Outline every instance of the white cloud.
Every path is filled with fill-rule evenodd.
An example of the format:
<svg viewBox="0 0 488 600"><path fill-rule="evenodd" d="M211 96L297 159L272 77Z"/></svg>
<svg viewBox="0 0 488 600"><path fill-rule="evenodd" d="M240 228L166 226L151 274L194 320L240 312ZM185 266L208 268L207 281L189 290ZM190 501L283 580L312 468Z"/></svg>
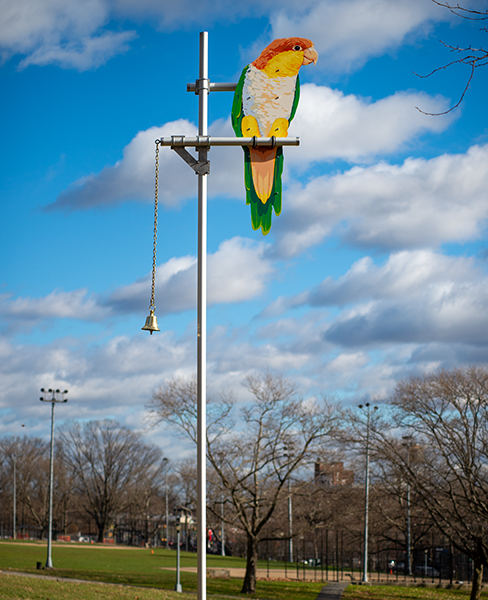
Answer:
<svg viewBox="0 0 488 600"><path fill-rule="evenodd" d="M242 302L255 298L264 292L266 281L272 277L274 270L270 261L266 256L267 245L263 242L258 244L246 239L235 237L220 244L217 252L208 255L208 273L207 282L208 304L212 305ZM172 259L157 269L157 278L156 301L158 305L158 314L176 313L196 308L196 259L191 256L177 259ZM106 304L117 311L128 312L139 310L147 304L150 287L150 275L120 289L110 295Z"/></svg>
<svg viewBox="0 0 488 600"><path fill-rule="evenodd" d="M419 290L432 289L438 286L449 293L454 284L467 284L473 280L474 273L478 279L480 273L474 267L474 259L459 257L455 258L433 253L427 249L413 252L405 251L392 254L382 267L375 265L371 257L365 257L356 262L345 275L335 280L329 277L310 293L300 297L300 302L316 306L323 306L327 305L342 306L353 304L366 300L406 299L418 296Z"/></svg>
<svg viewBox="0 0 488 600"><path fill-rule="evenodd" d="M446 108L445 100L427 95L401 92L373 103L369 103L353 95L346 96L339 91L311 84L303 86L300 108L290 130L290 135L297 135L302 139L300 148L288 148L286 152L287 162L305 168L309 163L340 158L348 160L366 159L397 150L418 135L426 131L440 132L451 122L452 117L434 119L421 114L414 107L419 103L433 112ZM183 135L189 137L197 135L197 127L184 118L139 132L123 150L123 158L114 165L106 167L100 172L83 177L61 193L54 203L47 206L46 210L77 210L126 201L151 200L154 194L154 141L159 138ZM161 147L160 152L160 172L159 200L167 206L173 206L196 195L197 187L193 171L170 147ZM243 177L243 154L240 148L215 147L209 152L211 171L209 178L209 194L241 198L244 194ZM210 136L235 137L228 119L214 121L210 128ZM188 150L195 155L194 149Z"/></svg>
<svg viewBox="0 0 488 600"><path fill-rule="evenodd" d="M38 401L40 388L53 386L69 390L69 402L57 415L57 421L68 419L95 419L111 417L123 420L134 412L140 416L153 391L167 376L193 374L195 361L194 340L185 337L176 339L171 332L162 332L156 336L145 336L141 333L132 338L118 337L97 345L88 344L86 340L59 339L52 343L41 346L31 345L14 345L0 340L0 373L3 383L0 398L0 409L5 415L11 406L16 406L16 429L7 431L2 426L1 433L26 433L34 436L40 432L47 432L49 419L45 407ZM20 428L21 423L27 424L25 429Z"/></svg>
<svg viewBox="0 0 488 600"><path fill-rule="evenodd" d="M164 311L165 314L187 310L195 306L196 262L195 257L187 256L188 257L172 258L167 262L157 267L156 276L156 290L155 295L158 306L158 314ZM147 305L151 286L151 273L129 285L120 287L111 294L105 302L117 312L128 313L140 310ZM164 301L157 300L164 297Z"/></svg>
<svg viewBox="0 0 488 600"><path fill-rule="evenodd" d="M148 201L154 199L155 140L162 137L181 136L192 137L197 135L197 126L184 119L166 123L163 127L155 127L139 132L123 150L123 158L114 165L106 167L98 173L83 177L61 193L55 202L47 206L45 210L79 210L92 208L99 205L108 205L126 201ZM197 179L193 170L169 147L161 147L159 157L159 201L168 206L174 206L187 199L197 196ZM242 196L243 182L243 154L241 148L215 148L210 151L211 175L209 182L209 193L223 195ZM210 134L218 136L233 136L229 121L217 120L210 129ZM196 157L195 150L188 147L188 151Z"/></svg>
<svg viewBox="0 0 488 600"><path fill-rule="evenodd" d="M370 258L361 259L342 277L335 281L329 278L305 297L301 296L300 303L321 307L327 305L352 305L332 321L324 334L329 342L350 347L362 347L386 343L391 344L413 343L420 344L439 342L445 343L486 344L485 332L488 325L488 274L470 258L445 256L431 251L405 251L392 255L383 266L377 267Z"/></svg>
<svg viewBox="0 0 488 600"><path fill-rule="evenodd" d="M340 158L349 161L367 160L378 155L397 151L418 135L427 132L440 133L452 122L452 115L434 119L419 112L415 107L420 106L425 111L435 113L441 112L450 107L448 101L440 96L434 97L422 93L400 92L371 103L352 94L346 96L341 91L313 84L302 85L299 109L290 127L290 136L300 136L300 147L297 151L287 150L287 159L292 163L303 163Z"/></svg>
<svg viewBox="0 0 488 600"><path fill-rule="evenodd" d="M49 323L56 319L72 319L90 322L99 322L112 316L116 313L136 313L145 310L148 303L152 278L148 275L133 283L115 290L109 296L90 294L84 289L67 292L57 290L42 298L13 298L8 294L0 295L0 316L5 324L3 329L7 331L20 330L26 332L34 327ZM269 247L265 242L257 243L248 239L236 237L222 242L216 252L208 254L207 279L207 291L208 305L231 304L251 300L264 293L267 281L275 275L271 260L267 256ZM157 268L156 301L159 315L176 313L196 308L196 258L191 256L171 259Z"/></svg>
<svg viewBox="0 0 488 600"><path fill-rule="evenodd" d="M105 23L108 17L108 11L106 3L102 0L86 0L82 3L59 0L42 0L38 1L26 0L17 0L13 2L6 0L2 0L0 5L3 18L0 22L0 39L3 46L11 46L15 52L27 52L38 43L45 42L51 43L59 40L63 32L71 32L73 36L85 36Z"/></svg>
<svg viewBox="0 0 488 600"><path fill-rule="evenodd" d="M433 21L451 20L452 16L449 11L441 9L429 1L421 0L411 0L407 2L393 2L389 0L342 0L338 1L318 1L309 6L301 4L294 10L285 7L271 17L273 37L285 37L297 35L311 39L320 54L320 64L327 70L349 70L360 67L371 57L377 56L404 43L407 36L413 33L424 35L429 29Z"/></svg>
<svg viewBox="0 0 488 600"><path fill-rule="evenodd" d="M488 361L488 351L483 334L487 327L488 289L486 273L471 259L448 257L431 252L417 251L394 254L382 267L368 259L358 262L345 276L335 281L329 279L302 300L315 308L298 317L289 316L263 325L263 320L235 328L219 325L208 332L208 379L213 390L234 388L243 398L241 383L247 374L268 369L286 374L300 384L300 392L333 394L338 389L344 399L357 400L357 396L385 394L391 391L398 379L419 369L452 365L464 361ZM53 386L68 389L70 401L57 415L58 424L67 419L117 418L125 424L143 427L144 406L153 392L165 379L176 375L191 376L195 371L195 335L192 327L191 332L178 337L165 330L156 336L144 336L141 331L132 337L122 336L95 343L85 338L57 340L46 345L12 344L0 338L0 374L2 378L0 435L12 434L49 435L49 415L38 400L40 387ZM180 444L167 431L162 436L155 430L146 434L147 438L163 446L171 457L181 450ZM191 270L192 257L182 257L177 264L162 266L167 280L171 281L173 273ZM238 240L229 240L230 247L221 247L219 261L232 260L232 244L239 246ZM348 306L338 318L320 308L331 304ZM254 265L253 246L236 267L237 273L245 266L246 258ZM244 294L231 279L229 301ZM228 281L217 278L221 288Z"/></svg>
<svg viewBox="0 0 488 600"><path fill-rule="evenodd" d="M168 378L176 376L193 376L196 368L195 333L190 334L177 337L171 332L163 331L156 336L148 336L140 332L132 337L122 336L95 344L83 339L74 340L60 339L42 346L30 345L14 345L0 339L0 375L2 379L2 389L0 393L0 409L2 416L0 435L11 434L48 435L49 417L45 408L38 400L40 387L54 386L69 390L69 401L57 415L57 423L71 419L117 418L124 423L142 422L145 406L154 390ZM234 388L241 397L244 391L241 384L246 374L271 368L286 373L306 364L311 358L305 347L300 350L300 356L294 347L286 348L272 342L256 346L242 330L225 331L221 327L209 331L208 348L208 378L211 390ZM170 455L176 456L180 447L167 431L162 439L155 437L155 432L150 432L146 437L166 447ZM8 415L9 408L15 405L15 417ZM167 441L172 440L173 448Z"/></svg>
<svg viewBox="0 0 488 600"><path fill-rule="evenodd" d="M56 64L62 67L85 70L98 67L116 54L127 50L126 42L135 37L135 31L111 31L106 28L112 19L116 27L119 22L124 24L131 19L141 22L148 22L162 30L173 31L178 28L188 28L197 25L206 25L217 20L225 22L236 20L245 16L263 16L275 8L274 3L253 1L230 7L226 0L181 0L174 2L155 0L143 0L136 2L129 0L84 0L80 3L73 0L0 0L0 10L2 17L0 24L0 56L5 61L18 54L26 56L19 66Z"/></svg>
<svg viewBox="0 0 488 600"><path fill-rule="evenodd" d="M90 295L86 289L82 289L69 292L65 292L61 290L56 290L41 298L26 298L20 297L14 298L5 294L0 296L0 315L5 322L4 330L21 329L25 331L43 322L47 322L56 319L76 319L84 321L99 321L107 316L107 309L99 305L97 299L94 295Z"/></svg>
<svg viewBox="0 0 488 600"><path fill-rule="evenodd" d="M35 50L19 64L20 68L24 68L32 64L42 66L53 64L64 68L84 71L98 67L104 64L112 57L128 50L127 42L137 37L134 31L120 32L106 31L98 36L92 37L85 37L64 44L44 45Z"/></svg>
<svg viewBox="0 0 488 600"><path fill-rule="evenodd" d="M333 373L342 373L349 374L352 372L359 370L369 362L369 356L364 352L357 352L355 353L341 353L329 362L326 367L326 370Z"/></svg>
<svg viewBox="0 0 488 600"><path fill-rule="evenodd" d="M150 200L154 195L155 140L161 137L175 135L192 136L196 134L196 127L188 121L182 119L167 124L162 127L155 127L139 132L123 150L123 158L114 165L105 168L97 174L88 175L77 181L61 194L54 203L48 206L47 210L57 209L70 210L91 208L100 204L112 204L129 200ZM168 148L161 148L160 153L160 183L159 194L161 202L168 205L177 204L181 198L189 197L195 190L195 182L189 176L189 167L173 152Z"/></svg>
<svg viewBox="0 0 488 600"><path fill-rule="evenodd" d="M4 62L16 54L27 55L19 66L57 64L66 68L74 68L81 71L100 66L115 54L127 50L126 42L135 37L135 31L115 32L101 29L108 23L110 10L108 4L103 0L86 0L80 2L61 0L0 0L0 9L2 16L0 23L0 54Z"/></svg>
<svg viewBox="0 0 488 600"><path fill-rule="evenodd" d="M286 193L286 210L276 223L275 230L279 235L276 251L279 255L292 256L321 241L332 233L340 235L347 243L366 248L397 249L435 246L448 242L462 242L479 238L488 215L486 192L488 188L488 145L471 147L466 154L450 155L446 154L429 160L408 159L400 166L381 163L365 168L355 167L344 173L316 178L304 187L292 186Z"/></svg>
<svg viewBox="0 0 488 600"><path fill-rule="evenodd" d="M423 35L429 30L431 22L453 19L451 13L426 0L412 0L406 4L386 0L306 0L301 2L298 9L295 1L284 0L278 4L270 0L255 0L230 6L228 0L182 0L175 2L156 0L86 0L79 2L72 0L0 0L2 19L0 26L0 52L4 61L17 54L26 55L21 66L52 64L83 70L97 67L117 53L127 49L126 42L134 37L134 31L110 31L105 28L110 21L126 23L128 19L149 23L167 31L203 25L218 21L222 23L236 21L245 17L269 17L274 38L299 35L311 38L322 55L320 64L330 69L349 69L360 66L369 58L404 43L407 37ZM252 52L263 50L261 45Z"/></svg>

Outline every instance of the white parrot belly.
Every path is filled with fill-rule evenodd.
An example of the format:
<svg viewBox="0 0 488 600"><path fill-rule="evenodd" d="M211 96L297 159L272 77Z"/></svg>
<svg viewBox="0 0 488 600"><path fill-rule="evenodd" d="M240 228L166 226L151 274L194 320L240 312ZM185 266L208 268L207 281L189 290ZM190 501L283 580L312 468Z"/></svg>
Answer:
<svg viewBox="0 0 488 600"><path fill-rule="evenodd" d="M268 137L271 128L276 118L284 118L289 120L294 100L296 83L296 76L287 77L271 78L264 72L250 65L243 87L243 115L256 117L262 137Z"/></svg>

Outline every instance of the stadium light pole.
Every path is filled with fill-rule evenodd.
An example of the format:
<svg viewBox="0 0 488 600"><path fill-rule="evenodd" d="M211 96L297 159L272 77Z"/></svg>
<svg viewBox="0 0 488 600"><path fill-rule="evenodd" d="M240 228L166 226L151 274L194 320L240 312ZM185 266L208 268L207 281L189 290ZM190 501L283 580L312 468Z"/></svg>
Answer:
<svg viewBox="0 0 488 600"><path fill-rule="evenodd" d="M165 534L166 540L166 549L169 550L169 523L168 500L168 465L169 461L167 457L163 457L163 461L165 472L165 518L166 536Z"/></svg>
<svg viewBox="0 0 488 600"><path fill-rule="evenodd" d="M49 402L52 404L51 419L51 435L50 458L50 469L49 492L49 513L48 536L47 558L45 568L53 568L52 559L52 533L53 511L53 485L54 481L53 472L54 446L54 412L56 403L65 403L69 400L63 396L68 393L68 389L62 392L58 389L57 390L40 388L43 394L51 394L51 397L41 397L40 402Z"/></svg>
<svg viewBox="0 0 488 600"><path fill-rule="evenodd" d="M14 540L17 538L16 529L16 455L14 452L13 457L13 534L12 536Z"/></svg>
<svg viewBox="0 0 488 600"><path fill-rule="evenodd" d="M181 521L179 517L176 522L177 544L177 557L176 578L176 582L175 586L174 591L180 593L182 592L182 587L180 581L180 541Z"/></svg>
<svg viewBox="0 0 488 600"><path fill-rule="evenodd" d="M221 503L220 501L221 507L221 556L225 556L225 535L224 514L224 505L225 501L224 499L224 495L222 492L221 497Z"/></svg>
<svg viewBox="0 0 488 600"><path fill-rule="evenodd" d="M288 479L288 514L289 536L288 552L289 554L289 561L293 563L293 515L292 498L291 475ZM284 457L289 460L293 460L294 456L294 452L293 447L287 447L285 444L284 448Z"/></svg>
<svg viewBox="0 0 488 600"><path fill-rule="evenodd" d="M407 507L407 538L406 543L407 547L406 558L406 567L405 571L407 575L412 575L411 564L411 496L410 483L408 478L407 480L407 495L406 499ZM410 470L410 451L412 447L413 443L413 439L412 435L403 436L404 443L402 444L407 450L407 466L409 472Z"/></svg>
<svg viewBox="0 0 488 600"><path fill-rule="evenodd" d="M288 483L288 509L289 531L289 561L293 563L293 526L292 497L291 482L291 478L289 478Z"/></svg>
<svg viewBox="0 0 488 600"><path fill-rule="evenodd" d="M365 409L367 417L366 442L366 455L365 478L365 505L364 528L363 568L362 583L368 583L368 540L369 500L369 461L370 457L369 450L370 426L371 408L376 411L378 407L377 406L371 407L369 403L365 403L365 405L359 405L360 409Z"/></svg>

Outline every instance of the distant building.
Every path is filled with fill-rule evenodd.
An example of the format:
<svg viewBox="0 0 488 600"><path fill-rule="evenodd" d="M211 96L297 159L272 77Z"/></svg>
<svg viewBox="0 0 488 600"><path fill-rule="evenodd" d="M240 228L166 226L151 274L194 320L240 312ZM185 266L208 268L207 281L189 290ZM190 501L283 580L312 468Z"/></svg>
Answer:
<svg viewBox="0 0 488 600"><path fill-rule="evenodd" d="M315 464L315 474L314 481L317 486L330 487L352 485L354 482L354 471L344 469L343 462L336 462L322 465L321 463L317 462Z"/></svg>

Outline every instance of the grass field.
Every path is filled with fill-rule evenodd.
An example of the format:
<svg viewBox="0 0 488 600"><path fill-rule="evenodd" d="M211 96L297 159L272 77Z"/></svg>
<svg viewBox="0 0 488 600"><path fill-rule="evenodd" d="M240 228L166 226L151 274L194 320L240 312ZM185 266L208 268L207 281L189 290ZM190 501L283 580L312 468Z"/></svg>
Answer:
<svg viewBox="0 0 488 600"><path fill-rule="evenodd" d="M36 570L36 562L46 563L46 543L0 541L0 570L54 576L63 580L57 581L0 574L0 599L37 600L106 600L124 599L141 600L170 600L195 597L197 586L197 577L195 573L181 573L182 590L190 594L177 594L167 590L174 590L175 578L175 567L176 552L156 548L153 553L148 549L79 544L58 544L53 546L53 570ZM240 594L243 579L208 579L207 581L207 594L214 600L220 600L226 596L259 598L265 600L315 600L324 584L311 582L258 581L256 595L244 596ZM368 586L349 586L343 595L344 600L461 600L470 596L467 591L372 585ZM245 559L207 555L207 568L222 568L245 567ZM196 554L182 552L180 565L196 567ZM122 585L101 586L95 583L78 583L67 580L76 579ZM258 566L266 569L266 563L262 562ZM482 597L488 599L488 592L483 592ZM279 567L279 563L273 563L273 568Z"/></svg>
<svg viewBox="0 0 488 600"><path fill-rule="evenodd" d="M350 585L345 591L343 595L343 600L462 600L470 597L470 592L463 590L454 590L430 588L390 586L354 586ZM482 598L488 598L488 594L486 592L482 594Z"/></svg>
<svg viewBox="0 0 488 600"><path fill-rule="evenodd" d="M82 583L66 580L47 580L33 577L29 578L20 576L0 574L0 599L19 600L81 600L120 600L182 600L182 598L196 599L196 593L183 590L183 594L161 589L147 588L132 586L99 584L90 582ZM317 592L310 596L295 588L288 592L281 587L277 585L274 593L267 589L249 597L257 599L280 598L298 600L305 598L317 599ZM207 590L207 597L212 600L228 600L233 597L231 591L225 589L222 595L211 593Z"/></svg>
<svg viewBox="0 0 488 600"><path fill-rule="evenodd" d="M46 563L46 543L15 543L6 541L0 543L0 569L25 572L35 574L46 574L58 577L158 588L172 590L175 584L175 571L165 569L175 567L176 552L163 549L155 549L153 554L147 549L76 544L53 544L52 555L54 570L37 571L36 562ZM272 600L315 600L323 586L322 583L306 582L258 581L256 594L252 597ZM219 594L241 596L242 579L207 579L207 594ZM207 555L207 568L222 568L245 567L245 559ZM184 591L197 592L197 577L195 573L181 572L181 583ZM196 566L196 554L181 552L181 567ZM266 562L258 566L266 567Z"/></svg>
<svg viewBox="0 0 488 600"><path fill-rule="evenodd" d="M141 600L195 600L195 593L178 594L174 592L165 590L118 585L73 582L68 580L52 580L33 577L23 577L14 575L0 574L0 599L5 600L73 600ZM344 600L462 600L470 595L464 591L413 588L405 588L389 586L350 586L343 595ZM210 600L229 600L229 595L209 595ZM294 598L299 600L303 597L299 591L295 591Z"/></svg>
<svg viewBox="0 0 488 600"><path fill-rule="evenodd" d="M182 600L182 594L164 590L148 589L115 585L107 585L92 583L79 583L67 581L55 581L36 578L29 578L11 575L0 575L0 599L5 600L76 600L81 598L87 600ZM184 594L183 597L194 599L195 595ZM223 600L223 597L213 596L212 600Z"/></svg>

